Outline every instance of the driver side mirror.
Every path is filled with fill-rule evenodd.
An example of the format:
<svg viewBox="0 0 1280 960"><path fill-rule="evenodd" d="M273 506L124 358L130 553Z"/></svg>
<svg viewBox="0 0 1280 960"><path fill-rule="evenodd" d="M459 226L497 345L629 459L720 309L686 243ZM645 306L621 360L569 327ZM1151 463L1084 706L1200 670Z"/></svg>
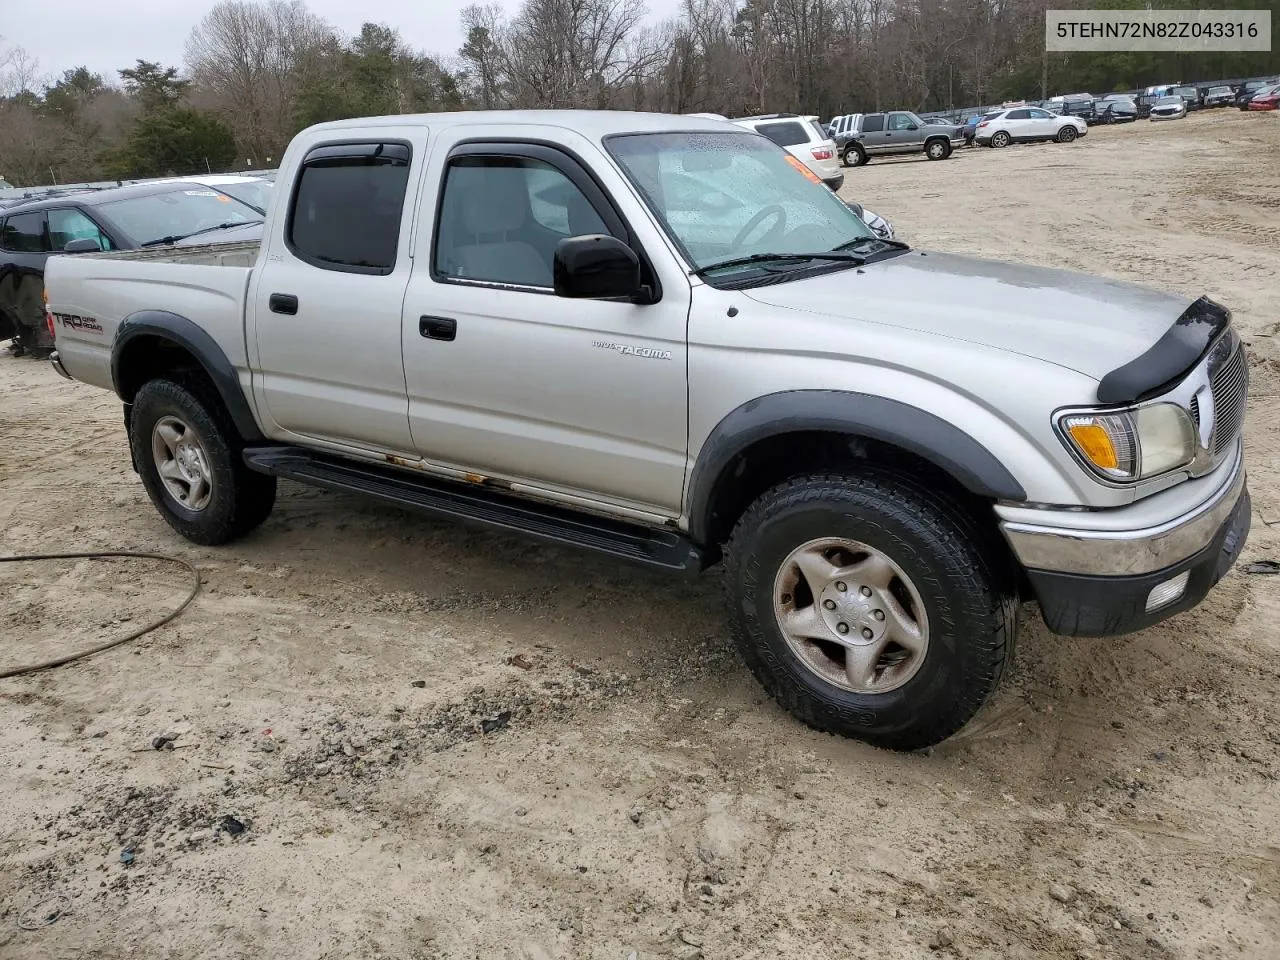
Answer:
<svg viewBox="0 0 1280 960"><path fill-rule="evenodd" d="M553 284L555 295L568 298L623 298L645 303L647 291L641 281L640 261L637 255L627 244L612 236L600 234L590 234L561 239L555 248L553 266Z"/></svg>
<svg viewBox="0 0 1280 960"><path fill-rule="evenodd" d="M918 125L914 123L909 123L906 128L906 129L911 131L915 131L919 129Z"/></svg>
<svg viewBox="0 0 1280 960"><path fill-rule="evenodd" d="M63 247L63 252L71 254L93 252L97 252L101 251L101 246L98 240L90 238L83 238L70 241Z"/></svg>

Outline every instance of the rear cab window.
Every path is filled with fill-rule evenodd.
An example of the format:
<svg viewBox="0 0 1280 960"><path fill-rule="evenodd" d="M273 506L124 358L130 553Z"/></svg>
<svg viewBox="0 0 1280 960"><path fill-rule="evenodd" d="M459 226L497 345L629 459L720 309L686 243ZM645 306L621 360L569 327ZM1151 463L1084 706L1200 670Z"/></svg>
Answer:
<svg viewBox="0 0 1280 960"><path fill-rule="evenodd" d="M403 142L364 142L323 145L311 149L303 160L295 184L285 232L286 245L296 257L313 266L333 271L386 275L392 273L396 265L404 204L408 187L411 147Z"/></svg>

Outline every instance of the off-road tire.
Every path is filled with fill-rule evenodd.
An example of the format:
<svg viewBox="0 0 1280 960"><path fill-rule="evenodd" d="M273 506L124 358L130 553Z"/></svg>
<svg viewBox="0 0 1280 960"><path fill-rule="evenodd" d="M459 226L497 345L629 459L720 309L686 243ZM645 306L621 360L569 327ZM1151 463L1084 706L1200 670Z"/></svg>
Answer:
<svg viewBox="0 0 1280 960"><path fill-rule="evenodd" d="M967 724L997 686L1013 654L1018 608L1012 565L988 531L957 503L906 476L815 474L792 478L765 492L740 517L727 544L725 585L732 631L740 651L754 675L779 704L809 726L894 750L920 749L941 742ZM929 622L928 646L917 672L899 688L879 693L854 693L826 681L800 660L783 635L774 607L775 577L790 552L811 539L844 536L882 551L911 578L922 600Z"/></svg>
<svg viewBox="0 0 1280 960"><path fill-rule="evenodd" d="M272 511L276 494L276 478L252 471L242 462L243 442L216 392L205 382L195 378L178 380L157 379L146 382L133 398L129 434L134 462L150 499L169 525L189 540L202 545L218 545L234 540L260 525ZM152 449L153 427L164 417L174 417L196 430L206 457L212 491L208 504L198 511L186 509L165 490Z"/></svg>
<svg viewBox="0 0 1280 960"><path fill-rule="evenodd" d="M950 142L943 139L935 138L925 143L924 151L927 158L932 161L940 160L944 160L950 157L952 150ZM934 146L939 146L941 150L934 150Z"/></svg>
<svg viewBox="0 0 1280 960"><path fill-rule="evenodd" d="M844 166L849 166L856 167L864 165L869 162L869 157L861 147L856 144L850 144L843 152L841 156L841 161Z"/></svg>

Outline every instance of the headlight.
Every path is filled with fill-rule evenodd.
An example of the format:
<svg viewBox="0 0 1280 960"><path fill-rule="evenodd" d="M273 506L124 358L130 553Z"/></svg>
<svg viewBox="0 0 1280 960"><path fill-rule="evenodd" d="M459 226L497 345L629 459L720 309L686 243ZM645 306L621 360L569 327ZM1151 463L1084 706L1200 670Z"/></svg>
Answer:
<svg viewBox="0 0 1280 960"><path fill-rule="evenodd" d="M1065 414L1059 420L1060 433L1066 443L1101 476L1121 482L1148 478L1188 464L1194 459L1197 450L1195 428L1187 411L1173 403L1158 403L1121 411L1104 413L1076 412Z"/></svg>

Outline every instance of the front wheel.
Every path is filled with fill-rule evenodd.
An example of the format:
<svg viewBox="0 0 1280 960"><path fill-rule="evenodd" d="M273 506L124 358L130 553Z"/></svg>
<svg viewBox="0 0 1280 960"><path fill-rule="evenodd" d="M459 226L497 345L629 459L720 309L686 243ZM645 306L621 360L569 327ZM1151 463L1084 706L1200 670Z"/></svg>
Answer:
<svg viewBox="0 0 1280 960"><path fill-rule="evenodd" d="M1068 125L1061 128L1058 133L1057 138L1058 142L1063 143L1069 143L1073 141L1077 138L1078 134L1077 130L1072 125Z"/></svg>
<svg viewBox="0 0 1280 960"><path fill-rule="evenodd" d="M926 144L925 153L928 159L933 161L946 159L950 155L951 151L950 143L944 140L932 140Z"/></svg>
<svg viewBox="0 0 1280 960"><path fill-rule="evenodd" d="M730 617L738 647L755 676L781 705L811 727L894 749L920 749L945 739L969 721L996 687L1012 651L1017 611L1011 576L972 524L947 500L906 477L813 475L788 480L763 494L739 519L727 548L726 579Z"/></svg>
<svg viewBox="0 0 1280 960"><path fill-rule="evenodd" d="M239 537L266 520L275 502L276 478L248 470L241 458L242 448L238 434L213 390L203 383L157 379L145 383L133 399L129 433L134 461L149 497L169 525L189 540L204 545L218 545Z"/></svg>

